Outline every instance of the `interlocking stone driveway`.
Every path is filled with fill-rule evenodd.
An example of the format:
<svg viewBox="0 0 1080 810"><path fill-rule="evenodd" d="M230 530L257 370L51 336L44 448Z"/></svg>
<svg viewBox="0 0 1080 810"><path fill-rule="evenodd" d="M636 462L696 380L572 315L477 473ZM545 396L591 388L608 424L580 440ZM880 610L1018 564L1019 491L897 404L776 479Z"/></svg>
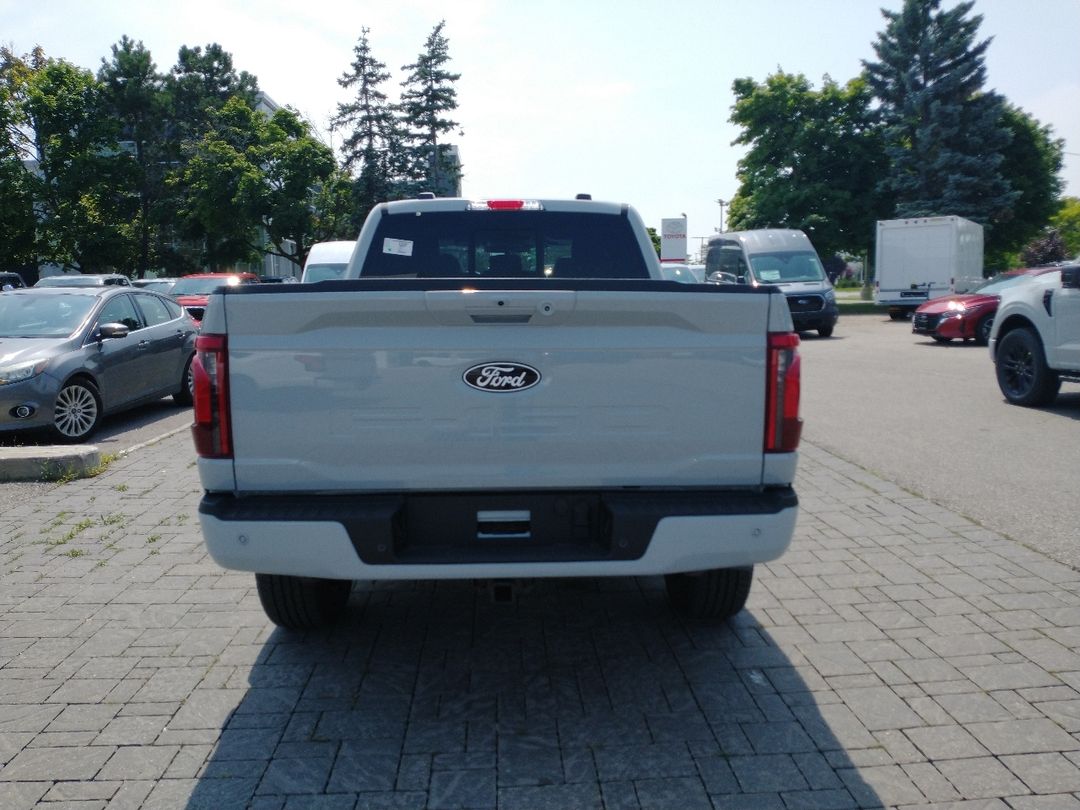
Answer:
<svg viewBox="0 0 1080 810"><path fill-rule="evenodd" d="M728 626L687 626L668 613L660 579L541 581L518 591L514 603L495 603L484 586L468 583L356 584L348 620L331 631L301 636L273 629L260 610L251 575L221 571L203 552L196 516L198 485L188 435L181 433L122 458L96 478L60 484L0 515L0 808L505 808L512 809L952 807L1039 809L1080 807L1080 577L1076 572L805 444L798 480L802 509L796 542L782 560L759 568L749 608Z"/></svg>

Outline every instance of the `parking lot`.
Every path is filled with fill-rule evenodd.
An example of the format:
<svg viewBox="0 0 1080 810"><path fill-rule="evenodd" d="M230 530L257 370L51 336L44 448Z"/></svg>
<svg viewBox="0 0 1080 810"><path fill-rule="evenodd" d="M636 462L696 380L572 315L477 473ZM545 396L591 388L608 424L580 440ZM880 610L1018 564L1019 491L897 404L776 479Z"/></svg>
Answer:
<svg viewBox="0 0 1080 810"><path fill-rule="evenodd" d="M222 571L203 552L196 517L199 488L189 438L183 430L119 458L97 477L44 487L2 508L0 523L0 807L284 808L621 808L1080 807L1080 574L1037 546L1042 528L995 524L990 501L1009 502L1010 489L974 509L950 501L988 468L954 471L941 455L972 451L945 445L940 425L905 443L903 430L926 422L914 384L926 372L906 360L923 348L871 315L841 321L834 338L804 342L804 414L808 420L797 483L802 510L793 547L781 560L759 568L748 608L727 626L688 626L669 613L660 580L545 580L517 590L512 603L494 601L486 583L355 584L347 620L330 631L300 636L273 628L260 608L251 576ZM1055 450L1076 450L1074 400L1036 412L1003 405L998 394L985 413L974 403L947 412L946 423L1015 436L1067 427ZM934 371L931 390L948 390L954 376L997 393L985 349L934 346L934 368L969 369L950 376ZM872 376L880 355L867 349L880 339L894 353L879 360L893 387L855 387L844 367ZM1003 442L1013 476L1038 476L1029 447ZM919 472L902 459L926 448L937 453Z"/></svg>

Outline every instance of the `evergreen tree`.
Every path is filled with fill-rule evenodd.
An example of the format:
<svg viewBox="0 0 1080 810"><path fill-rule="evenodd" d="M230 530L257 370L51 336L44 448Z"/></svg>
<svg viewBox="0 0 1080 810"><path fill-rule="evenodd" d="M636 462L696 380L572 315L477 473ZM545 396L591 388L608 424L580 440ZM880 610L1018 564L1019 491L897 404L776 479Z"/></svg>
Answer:
<svg viewBox="0 0 1080 810"><path fill-rule="evenodd" d="M396 177L402 170L401 146L402 140L394 108L380 88L390 77L385 64L372 55L369 42L369 29L364 27L355 49L350 71L340 77L337 82L344 88L354 88L355 100L340 104L331 124L332 129L341 129L347 132L342 148L346 169L360 168L354 189L355 216L361 223L371 209L380 202L395 198Z"/></svg>
<svg viewBox="0 0 1080 810"><path fill-rule="evenodd" d="M170 167L166 179L167 194L156 208L157 215L154 221L166 246L160 258L168 275L179 275L200 269L207 257L217 257L218 249L211 245L189 243L177 229L179 223L173 212L190 207L187 197L190 192L184 181L189 158L196 154L203 139L214 126L214 119L232 98L236 97L253 110L260 99L257 78L245 71L236 71L231 55L215 42L203 48L183 46L179 49L177 60L165 80L168 108L165 125L165 163ZM220 216L229 216L227 209L222 209ZM233 255L229 249L222 255Z"/></svg>
<svg viewBox="0 0 1080 810"><path fill-rule="evenodd" d="M460 78L460 74L450 73L445 67L450 60L447 38L443 34L445 19L437 24L425 42L425 50L418 57L416 62L402 67L402 71L411 71L402 83L403 90L400 103L412 165L411 178L437 194L446 194L456 188L460 175L460 167L451 160L448 145L440 143L440 136L458 128L459 124L446 116L458 107L454 83Z"/></svg>
<svg viewBox="0 0 1080 810"><path fill-rule="evenodd" d="M1009 132L1001 123L1002 109L997 96L981 92L986 76L984 61L991 39L975 42L982 15L968 16L975 2L961 2L946 12L940 9L940 0L905 0L900 12L881 10L888 23L874 44L878 62L864 62L867 78L882 107L891 169L882 186L897 197L896 216L903 217L957 214L988 226L1009 215L1009 210L1018 195L1001 174L1002 150L1008 145Z"/></svg>
<svg viewBox="0 0 1080 810"><path fill-rule="evenodd" d="M130 238L135 275L142 279L150 268L158 266L163 241L160 230L154 223L165 218L156 209L165 195L165 144L164 140L167 99L164 88L165 78L158 72L150 53L141 41L137 43L125 36L111 48L112 58L108 61L103 59L97 80L103 84L107 108L120 124L120 136L135 164L130 192L137 200L137 212L132 220L123 225Z"/></svg>

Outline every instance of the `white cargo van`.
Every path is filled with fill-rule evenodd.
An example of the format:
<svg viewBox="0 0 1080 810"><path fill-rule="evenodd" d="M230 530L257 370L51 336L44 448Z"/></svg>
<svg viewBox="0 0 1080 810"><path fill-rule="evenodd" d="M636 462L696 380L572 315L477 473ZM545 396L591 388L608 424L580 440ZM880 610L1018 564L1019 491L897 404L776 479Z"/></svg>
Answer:
<svg viewBox="0 0 1080 810"><path fill-rule="evenodd" d="M816 330L822 337L831 337L839 314L834 291L815 249L804 231L790 229L761 229L716 234L708 240L705 270L707 280L722 281L730 277L717 274L733 274L739 282L758 286L767 285L779 287L785 294L796 331Z"/></svg>
<svg viewBox="0 0 1080 810"><path fill-rule="evenodd" d="M331 241L318 243L312 246L306 259L301 280L304 283L308 283L341 278L348 264L355 246L355 241Z"/></svg>

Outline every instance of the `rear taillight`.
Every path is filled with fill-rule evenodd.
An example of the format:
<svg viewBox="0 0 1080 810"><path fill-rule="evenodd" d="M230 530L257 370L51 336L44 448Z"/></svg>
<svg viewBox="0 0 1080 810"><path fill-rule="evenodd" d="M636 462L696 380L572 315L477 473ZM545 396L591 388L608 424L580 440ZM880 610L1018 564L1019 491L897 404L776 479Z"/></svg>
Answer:
<svg viewBox="0 0 1080 810"><path fill-rule="evenodd" d="M196 356L192 366L194 385L194 422L192 430L197 455L206 458L231 458L233 454L231 442L227 358L227 340L224 334L202 334L196 338Z"/></svg>
<svg viewBox="0 0 1080 810"><path fill-rule="evenodd" d="M801 366L798 350L799 338L796 333L769 333L768 338L767 361L767 389L764 450L768 453L792 452L797 449L801 433L802 421L799 415L800 382Z"/></svg>

